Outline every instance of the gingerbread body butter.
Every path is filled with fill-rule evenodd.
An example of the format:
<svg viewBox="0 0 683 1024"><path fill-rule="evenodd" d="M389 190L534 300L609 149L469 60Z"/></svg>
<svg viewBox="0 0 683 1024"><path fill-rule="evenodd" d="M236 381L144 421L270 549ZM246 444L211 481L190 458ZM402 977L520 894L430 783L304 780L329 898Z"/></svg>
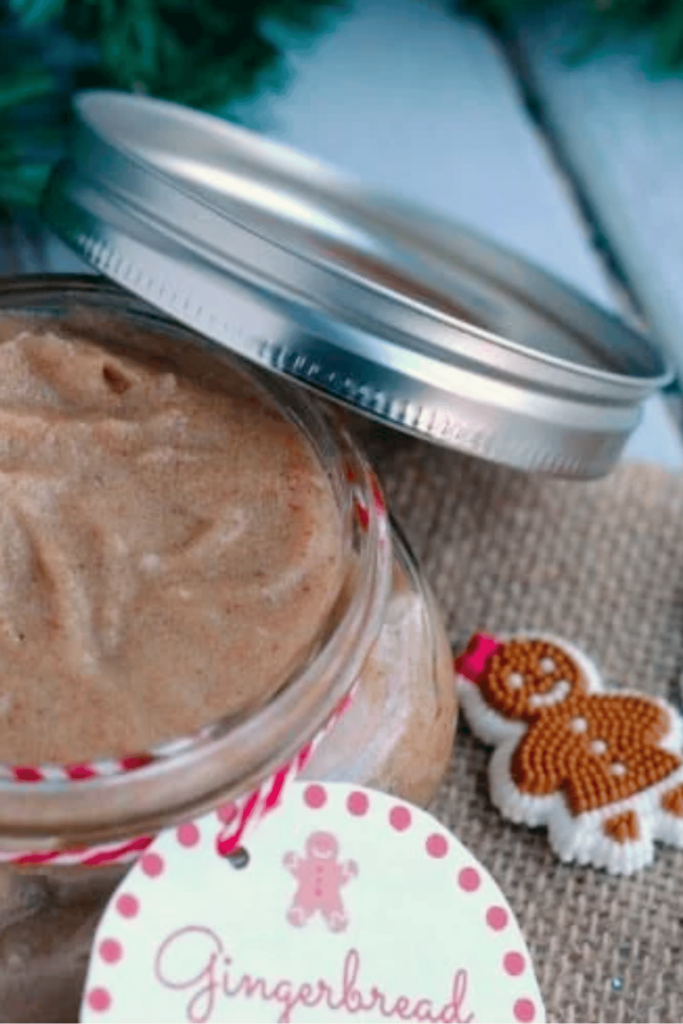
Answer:
<svg viewBox="0 0 683 1024"><path fill-rule="evenodd" d="M357 780L423 803L432 798L450 757L456 713L450 654L438 613L404 543L393 534L376 481L360 452L331 415L295 388L273 381L203 343L113 287L76 278L6 281L0 289L0 642L3 689L0 707L0 1020L75 1020L91 935L110 892L144 836L246 794L328 729L305 768L310 777Z"/></svg>
<svg viewBox="0 0 683 1024"><path fill-rule="evenodd" d="M339 512L326 474L303 434L239 373L202 386L167 367L146 365L100 347L83 327L80 335L34 319L5 318L0 320L0 552L4 570L0 584L0 674L4 682L0 710L0 752L12 763L65 762L149 750L162 741L194 732L221 717L243 715L264 704L311 651L340 591L345 553ZM118 326L113 321L108 329L115 340Z"/></svg>

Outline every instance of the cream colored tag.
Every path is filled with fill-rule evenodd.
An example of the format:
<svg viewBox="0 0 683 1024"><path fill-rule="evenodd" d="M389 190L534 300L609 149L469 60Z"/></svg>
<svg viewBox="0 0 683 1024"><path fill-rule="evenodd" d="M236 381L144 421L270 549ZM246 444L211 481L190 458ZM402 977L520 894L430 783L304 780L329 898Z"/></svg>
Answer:
<svg viewBox="0 0 683 1024"><path fill-rule="evenodd" d="M278 811L264 818L249 844L247 865L240 868L216 854L215 841L221 825L215 815L161 834L123 881L106 911L95 939L80 1020L102 1024L113 1022L224 1022L417 1021L441 1024L544 1021L544 1010L526 946L510 909L496 884L460 843L429 814L382 793L341 784L294 783Z"/></svg>

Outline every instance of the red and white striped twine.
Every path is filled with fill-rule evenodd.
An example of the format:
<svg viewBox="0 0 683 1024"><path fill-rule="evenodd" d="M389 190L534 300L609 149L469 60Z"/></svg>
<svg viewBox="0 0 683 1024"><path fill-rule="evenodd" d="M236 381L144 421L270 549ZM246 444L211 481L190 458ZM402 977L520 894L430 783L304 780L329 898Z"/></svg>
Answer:
<svg viewBox="0 0 683 1024"><path fill-rule="evenodd" d="M308 764L319 744L329 733L351 702L355 687L338 705L323 728L310 742L306 743L292 759L284 764L254 790L217 809L216 813L223 826L217 840L218 853L226 856L240 848L251 831L263 817L278 807L288 786ZM93 846L45 852L9 852L0 850L0 862L29 866L49 865L61 866L78 865L92 867L133 861L155 840L155 835L147 835L128 840ZM133 771L143 767L156 759L152 753L123 759L59 766L0 766L0 778L10 779L20 783L33 783L50 780L69 780L76 781Z"/></svg>
<svg viewBox="0 0 683 1024"><path fill-rule="evenodd" d="M247 834L254 825L279 805L288 786L306 767L318 746L329 733L351 703L357 684L353 688L337 706L323 728L309 743L305 744L291 761L286 763L259 787L233 804L218 809L219 818L225 823L225 827L217 839L217 847L219 854L226 856L235 851L241 846Z"/></svg>

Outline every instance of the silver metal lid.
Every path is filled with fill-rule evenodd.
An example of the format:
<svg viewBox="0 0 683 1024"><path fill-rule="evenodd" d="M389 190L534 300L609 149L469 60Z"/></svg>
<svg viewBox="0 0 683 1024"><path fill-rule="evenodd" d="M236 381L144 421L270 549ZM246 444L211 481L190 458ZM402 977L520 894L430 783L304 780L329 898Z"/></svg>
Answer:
<svg viewBox="0 0 683 1024"><path fill-rule="evenodd" d="M671 378L663 356L647 339L535 267L459 226L377 194L299 154L218 119L175 105L114 92L94 91L78 96L72 150L53 176L45 196L44 214L51 227L94 267L186 325L255 362L282 373L397 428L472 454L522 468L579 477L597 477L611 469L640 417L643 401Z"/></svg>

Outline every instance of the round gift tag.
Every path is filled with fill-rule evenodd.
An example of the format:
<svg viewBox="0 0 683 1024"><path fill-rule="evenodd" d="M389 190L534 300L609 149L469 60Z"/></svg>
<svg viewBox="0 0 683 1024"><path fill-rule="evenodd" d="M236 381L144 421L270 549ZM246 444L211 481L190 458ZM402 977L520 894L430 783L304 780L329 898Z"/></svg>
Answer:
<svg viewBox="0 0 683 1024"><path fill-rule="evenodd" d="M82 1004L82 1022L227 1022L414 1021L453 1024L461 1022L543 1022L544 1012L529 953L506 900L488 873L446 829L427 813L384 794L343 784L295 783L276 813L263 819L244 857L221 858L215 844L222 827L219 813L162 833L129 873L113 897L97 932Z"/></svg>

